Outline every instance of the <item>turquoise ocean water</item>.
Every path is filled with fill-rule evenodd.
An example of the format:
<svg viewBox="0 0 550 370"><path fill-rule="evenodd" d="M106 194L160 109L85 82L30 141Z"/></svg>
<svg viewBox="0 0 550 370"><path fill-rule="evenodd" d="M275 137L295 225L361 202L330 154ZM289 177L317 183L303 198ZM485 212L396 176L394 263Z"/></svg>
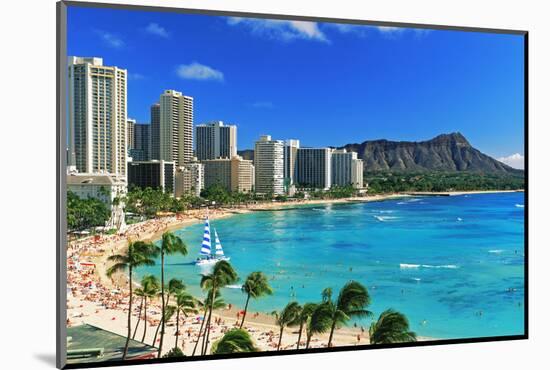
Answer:
<svg viewBox="0 0 550 370"><path fill-rule="evenodd" d="M225 251L242 280L252 271L262 271L267 274L275 291L273 295L250 303L250 312L268 312L281 308L292 299L302 302L319 301L322 288L332 287L335 292L350 279L362 282L372 296L371 310L377 315L387 308L393 308L406 314L414 331L419 335L437 338L461 338L523 334L524 328L524 196L522 192L444 197L414 197L379 202L305 207L291 210L258 212L212 221L212 227L217 229ZM198 254L202 237L203 225L194 225L175 232L189 245L189 256L168 256L166 262L166 278L183 278L190 292L198 296L202 294L198 284L202 268L191 264ZM222 293L226 301L242 307L245 299L239 287L225 288ZM138 269L138 277L146 273L159 274L159 265ZM371 318L349 322L368 327Z"/></svg>

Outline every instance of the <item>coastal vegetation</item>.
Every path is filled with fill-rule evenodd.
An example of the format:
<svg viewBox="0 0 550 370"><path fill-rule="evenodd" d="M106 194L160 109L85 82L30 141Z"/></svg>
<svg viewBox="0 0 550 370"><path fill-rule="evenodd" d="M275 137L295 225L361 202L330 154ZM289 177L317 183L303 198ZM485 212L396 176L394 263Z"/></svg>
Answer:
<svg viewBox="0 0 550 370"><path fill-rule="evenodd" d="M210 298L208 301L209 307L207 307L208 313L208 318L206 319L205 334L203 334L202 348L201 352L202 356L207 354L208 344L211 326L211 320L214 307L215 298L218 294L220 289L228 285L235 284L238 280L238 275L229 262L222 260L215 264L212 270L209 274L203 274L200 283L201 288L206 291L207 291ZM199 331L199 339L201 334Z"/></svg>
<svg viewBox="0 0 550 370"><path fill-rule="evenodd" d="M269 284L267 276L263 273L259 271L256 272L253 272L248 275L241 289L247 296L245 304L244 311L241 323L239 328L242 328L244 324L247 312L250 299L251 298L257 299L265 295L272 295L272 289Z"/></svg>
<svg viewBox="0 0 550 370"><path fill-rule="evenodd" d="M377 194L418 191L427 192L466 191L495 190L517 190L524 189L525 185L525 180L523 174L518 174L514 173L508 174L465 172L390 172L378 171L364 173L364 181L368 184L368 194Z"/></svg>
<svg viewBox="0 0 550 370"><path fill-rule="evenodd" d="M242 329L231 329L220 339L213 344L212 349L212 354L227 354L243 352L257 352L258 350L255 345L252 339L247 331Z"/></svg>
<svg viewBox="0 0 550 370"><path fill-rule="evenodd" d="M389 309L381 313L377 321L372 323L369 329L370 344L383 344L403 342L412 342L416 341L416 333L409 330L409 323L407 318L403 314L390 309Z"/></svg>
<svg viewBox="0 0 550 370"><path fill-rule="evenodd" d="M162 236L162 240L159 251L161 259L161 309L164 314L167 302L168 303L165 299L165 295L164 266L164 259L165 255L181 254L185 256L188 253L186 244L179 237L174 234L170 232L165 232ZM159 348L158 353L160 358L162 349L164 336L165 332L165 326L166 320L163 318L161 318L161 327Z"/></svg>
<svg viewBox="0 0 550 370"><path fill-rule="evenodd" d="M67 224L68 230L75 231L80 231L92 228L98 226L104 226L111 214L110 210L105 203L95 198L90 198L84 199L79 197L74 193L68 190L67 195Z"/></svg>
<svg viewBox="0 0 550 370"><path fill-rule="evenodd" d="M294 326L298 323L298 319L300 310L300 305L294 301L289 303L280 311L273 311L272 314L275 318L275 322L279 329L279 340L277 346L277 350L280 350L283 334L285 327L290 326Z"/></svg>
<svg viewBox="0 0 550 370"><path fill-rule="evenodd" d="M126 251L124 254L116 254L109 257L108 260L115 263L107 269L107 276L110 277L116 272L128 270L129 296L129 302L127 324L127 337L123 353L122 360L126 359L131 333L132 325L131 321L132 315L133 288L132 273L134 269L140 266L151 266L155 264L154 258L157 256L158 252L157 248L153 244L140 241L130 242Z"/></svg>

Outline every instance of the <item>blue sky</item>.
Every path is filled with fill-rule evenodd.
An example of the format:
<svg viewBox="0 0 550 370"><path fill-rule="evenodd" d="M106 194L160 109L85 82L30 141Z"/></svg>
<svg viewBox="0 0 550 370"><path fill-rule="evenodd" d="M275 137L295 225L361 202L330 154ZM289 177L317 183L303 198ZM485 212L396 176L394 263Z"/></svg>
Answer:
<svg viewBox="0 0 550 370"><path fill-rule="evenodd" d="M524 69L522 36L449 31L342 25L308 22L295 22L123 10L94 9L70 7L68 11L68 55L103 57L105 65L114 65L128 70L128 116L142 122L149 122L149 108L165 89L175 89L195 98L195 124L217 119L238 125L238 149L252 148L254 140L261 134L270 134L276 139L298 138L304 146L335 146L372 139L407 140L425 140L442 133L461 131L477 149L496 157L524 154L523 140L524 114L523 99Z"/></svg>

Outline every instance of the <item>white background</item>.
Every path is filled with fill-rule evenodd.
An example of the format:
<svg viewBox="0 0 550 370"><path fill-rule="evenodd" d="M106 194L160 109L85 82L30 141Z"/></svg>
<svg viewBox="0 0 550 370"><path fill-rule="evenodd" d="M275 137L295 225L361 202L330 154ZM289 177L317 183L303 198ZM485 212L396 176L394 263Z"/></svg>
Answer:
<svg viewBox="0 0 550 370"><path fill-rule="evenodd" d="M55 67L55 0L12 0L2 2L0 29L1 41L0 75L1 113L0 148L2 156L0 220L3 234L0 257L0 339L3 351L0 367L7 369L18 368L30 369L53 368L55 363ZM346 0L329 1L283 0L197 0L193 1L171 0L141 1L125 0L124 3L257 12L479 27L521 29L530 31L529 95L530 129L530 225L530 340L523 341L351 352L160 365L154 368L171 369L257 369L306 368L313 369L390 369L394 368L419 369L493 369L548 368L550 299L550 259L547 233L549 205L544 193L549 182L548 149L550 96L548 91L550 62L549 12L544 1L470 0L453 1L431 0L372 1Z"/></svg>

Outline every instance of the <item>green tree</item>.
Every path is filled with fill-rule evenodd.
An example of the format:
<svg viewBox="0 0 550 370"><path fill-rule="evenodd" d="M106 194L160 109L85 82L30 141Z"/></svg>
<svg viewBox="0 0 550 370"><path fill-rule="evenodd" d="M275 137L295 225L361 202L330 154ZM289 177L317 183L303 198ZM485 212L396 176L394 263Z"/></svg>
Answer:
<svg viewBox="0 0 550 370"><path fill-rule="evenodd" d="M222 338L217 341L213 343L212 350L212 354L226 354L248 352L257 352L258 350L248 332L242 329L230 329Z"/></svg>
<svg viewBox="0 0 550 370"><path fill-rule="evenodd" d="M306 342L306 349L309 348L312 336L316 334L320 334L324 333L330 329L332 324L332 311L330 307L324 303L319 304L314 304L313 311L309 320L306 326L306 333L307 337Z"/></svg>
<svg viewBox="0 0 550 370"><path fill-rule="evenodd" d="M208 292L206 297L203 301L197 300L197 305L203 312L203 317L196 342L191 356L194 356L196 352L201 335L204 336L203 331L204 325L206 321L206 316L207 312L211 305L210 301L212 296L210 291ZM215 310L223 308L227 305L219 295L212 301L212 308Z"/></svg>
<svg viewBox="0 0 550 370"><path fill-rule="evenodd" d="M158 294L159 290L159 283L157 278L153 275L145 275L141 281L141 287L136 289L134 292L135 296L141 297L141 302L138 317L132 338L134 340L140 323L143 309L145 310L145 315L144 320L145 322L143 335L142 342L144 342L147 326L147 298L152 299Z"/></svg>
<svg viewBox="0 0 550 370"><path fill-rule="evenodd" d="M165 290L167 293L166 304L167 306L170 302L170 296L176 294L177 292L186 288L182 280L177 278L174 278L170 279ZM162 325L163 318L161 315L161 320L158 325L154 335L155 341L157 337L160 329Z"/></svg>
<svg viewBox="0 0 550 370"><path fill-rule="evenodd" d="M258 271L259 272L253 272L248 275L241 289L247 296L243 315L240 327L241 328L243 327L248 308L250 298L257 299L265 295L271 295L273 291L269 284L267 276L263 273Z"/></svg>
<svg viewBox="0 0 550 370"><path fill-rule="evenodd" d="M115 263L107 269L107 276L110 277L116 272L128 270L129 296L129 305L127 323L127 337L122 357L123 361L127 356L132 327L131 322L132 310L133 290L132 273L134 269L140 266L151 266L155 264L154 259L158 253L158 249L153 244L139 241L129 243L126 253L114 255L109 257L108 260Z"/></svg>
<svg viewBox="0 0 550 370"><path fill-rule="evenodd" d="M165 358L174 358L185 357L185 356L183 352L180 348L176 347L173 348L162 357Z"/></svg>
<svg viewBox="0 0 550 370"><path fill-rule="evenodd" d="M369 329L370 344L383 344L407 342L413 342L417 340L415 332L409 330L409 322L405 315L391 309L389 309L381 313L377 321L372 323Z"/></svg>
<svg viewBox="0 0 550 370"><path fill-rule="evenodd" d="M185 256L188 252L186 244L182 240L181 238L170 232L165 232L162 236L161 247L160 245L161 267L161 305L162 309L161 312L164 312L166 304L165 297L164 261L164 256L167 255L180 254ZM160 357L162 349L164 336L165 332L165 322L167 321L161 318L161 327L160 340L158 352L158 357Z"/></svg>
<svg viewBox="0 0 550 370"><path fill-rule="evenodd" d="M227 285L233 284L238 281L238 275L228 261L222 260L215 264L210 274L203 275L200 284L201 288L209 291L212 297L217 297L220 289ZM207 352L210 331L211 315L212 317L214 299L210 299L210 307L208 311L208 318L206 324L206 334L203 338L203 345L201 353L204 356Z"/></svg>
<svg viewBox="0 0 550 370"><path fill-rule="evenodd" d="M313 313L318 304L312 303L307 303L302 306L301 305L297 320L299 324L299 332L296 350L300 348L300 344L302 333L305 326L307 329Z"/></svg>
<svg viewBox="0 0 550 370"><path fill-rule="evenodd" d="M275 321L280 330L279 331L279 339L277 347L277 350L280 350L280 345L281 347L283 333L286 326L292 326L297 324L300 311L300 307L298 303L293 301L287 304L280 312L274 310L271 314L275 317Z"/></svg>
<svg viewBox="0 0 550 370"><path fill-rule="evenodd" d="M332 299L332 291L329 287L323 291L323 303L328 309L332 321L328 343L328 347L331 347L334 332L337 326L345 325L350 318L355 317L366 317L372 315L371 311L366 310L366 306L370 305L371 299L366 288L361 284L355 281L349 281L340 291L337 299L334 303Z"/></svg>

